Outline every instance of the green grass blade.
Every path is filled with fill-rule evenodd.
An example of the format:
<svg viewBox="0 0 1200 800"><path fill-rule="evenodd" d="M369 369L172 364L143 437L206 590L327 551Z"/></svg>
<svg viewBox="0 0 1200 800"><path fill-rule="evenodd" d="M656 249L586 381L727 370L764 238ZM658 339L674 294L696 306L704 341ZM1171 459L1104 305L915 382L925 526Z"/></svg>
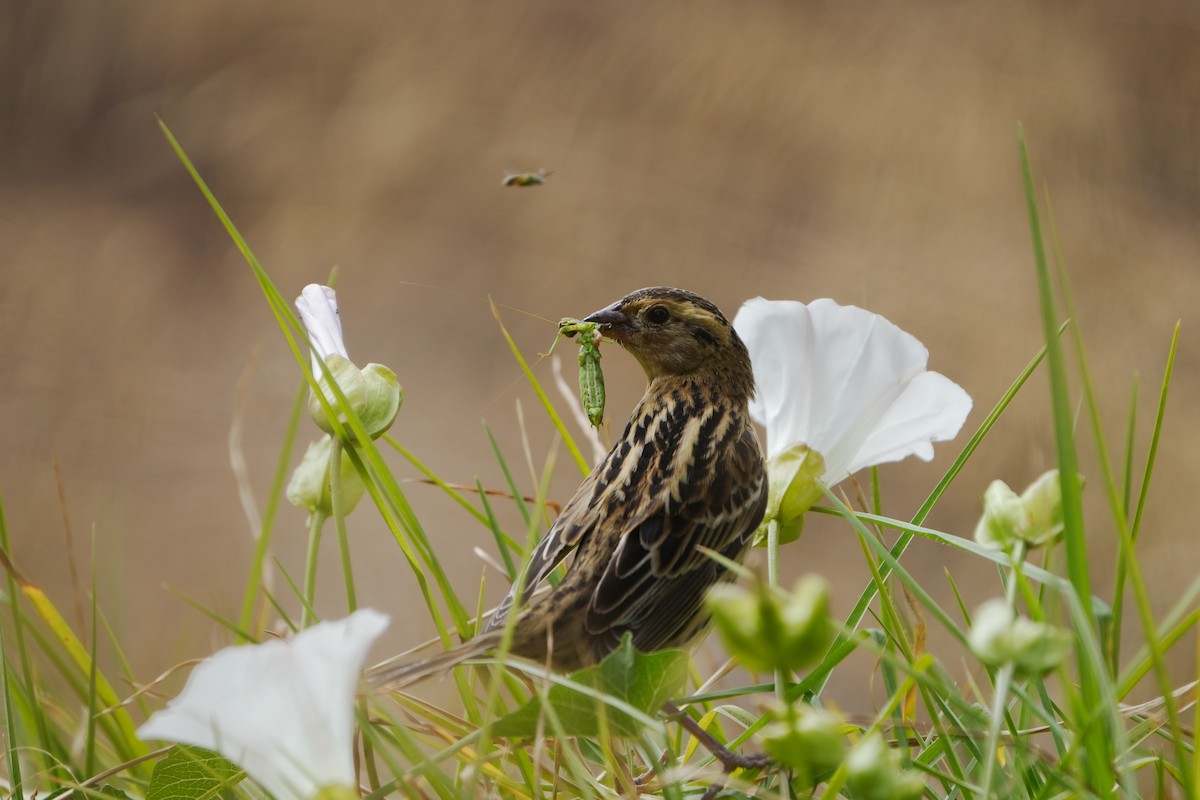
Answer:
<svg viewBox="0 0 1200 800"><path fill-rule="evenodd" d="M66 759L66 750L61 741L51 735L40 697L39 687L35 680L25 639L26 619L19 606L18 599L20 595L15 575L12 571L6 571L5 575L13 624L12 640L16 646L16 655L20 664L20 674L24 692L29 703L31 716L39 747L34 749L33 757L42 769L53 765L52 779L65 780L70 776L58 765ZM10 544L2 498L0 498L0 549L10 553Z"/></svg>
<svg viewBox="0 0 1200 800"><path fill-rule="evenodd" d="M1068 392L1066 363L1058 333L1059 323L1039 215L1032 171L1023 132L1018 128L1018 147L1026 197L1050 379L1052 412L1060 478L1067 573L1079 599L1091 598L1091 581L1083 516L1081 490L1073 430L1072 407ZM1106 795L1117 781L1111 766L1117 757L1112 748L1114 732L1097 725L1088 725L1080 732L1083 738L1082 758L1089 788ZM1075 637L1080 696L1080 705L1075 710L1077 718L1084 719L1091 711L1102 707L1103 699L1095 663L1082 643L1083 635ZM1082 602L1080 622L1091 632L1097 627L1090 603Z"/></svg>
<svg viewBox="0 0 1200 800"><path fill-rule="evenodd" d="M524 497L511 471L495 437L489 425L485 421L483 425L496 459L500 467L518 510L527 526L532 525L532 516Z"/></svg>
<svg viewBox="0 0 1200 800"><path fill-rule="evenodd" d="M543 407L562 439L573 459L583 475L587 475L591 470L591 466L578 448L562 420L526 361L515 342L504 325L497 307L492 303L493 313L500 327L501 331L513 354Z"/></svg>
<svg viewBox="0 0 1200 800"><path fill-rule="evenodd" d="M89 649L90 653L90 667L88 677L87 719L85 739L85 762L84 773L89 776L95 773L96 716L98 710L97 705L98 647L99 631L97 609L95 538L93 530L91 553L90 584L90 608L91 612Z"/></svg>
<svg viewBox="0 0 1200 800"><path fill-rule="evenodd" d="M4 637L0 635L0 688L3 692L6 738L5 754L8 767L8 775L13 797L20 798L24 797L21 769L18 754L23 740L16 726L14 707L10 685L12 678Z"/></svg>
<svg viewBox="0 0 1200 800"><path fill-rule="evenodd" d="M1136 608L1150 654L1159 690L1163 697L1178 762L1184 777L1184 786L1191 786L1190 766L1178 711L1172 692L1173 688L1162 648L1158 639L1153 613L1128 524L1127 503L1123 501L1110 456L1082 338L1081 329L1065 272L1065 267L1059 245L1052 207L1047 196L1047 218L1060 276L1060 289L1067 312L1077 323L1071 326L1072 339L1092 428L1105 489L1119 544L1118 571L1128 576L1133 589ZM1114 657L1119 657L1118 608L1114 604ZM1110 675L1116 675L1116 670L1110 670Z"/></svg>
<svg viewBox="0 0 1200 800"><path fill-rule="evenodd" d="M288 469L296 440L301 414L307 405L306 400L309 389L306 381L302 380L290 414L271 487L255 546L251 568L244 595L239 621L239 628L250 631L258 626L252 626L254 609L257 601L265 564L274 528L274 523L289 473Z"/></svg>

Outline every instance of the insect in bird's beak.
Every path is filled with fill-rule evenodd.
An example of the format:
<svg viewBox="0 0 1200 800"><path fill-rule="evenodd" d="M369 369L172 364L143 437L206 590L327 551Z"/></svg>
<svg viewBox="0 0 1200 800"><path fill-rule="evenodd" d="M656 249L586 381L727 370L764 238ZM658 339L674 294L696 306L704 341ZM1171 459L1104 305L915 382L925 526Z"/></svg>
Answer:
<svg viewBox="0 0 1200 800"><path fill-rule="evenodd" d="M619 308L619 304L615 303L584 318L583 322L600 324L602 333L605 337L619 341L624 335L632 331L633 325L631 319Z"/></svg>

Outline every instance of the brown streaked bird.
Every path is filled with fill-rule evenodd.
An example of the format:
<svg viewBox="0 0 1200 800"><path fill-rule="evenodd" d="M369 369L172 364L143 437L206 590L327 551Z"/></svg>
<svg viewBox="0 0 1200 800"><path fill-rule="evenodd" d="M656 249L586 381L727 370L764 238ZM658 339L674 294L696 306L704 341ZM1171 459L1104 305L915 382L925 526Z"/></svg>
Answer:
<svg viewBox="0 0 1200 800"><path fill-rule="evenodd" d="M603 336L621 345L640 362L650 383L615 446L582 483L539 544L526 570L510 652L567 672L594 665L613 650L627 631L640 651L686 646L704 632L708 622L703 599L709 587L734 576L699 548L708 548L736 562L743 560L766 508L767 486L763 453L747 409L755 387L747 348L716 305L686 290L659 287L640 289L583 320L601 324ZM376 667L368 677L377 687L402 688L496 647L518 591L516 584L478 636L453 649L423 661ZM538 589L551 571L573 551L575 557L558 587Z"/></svg>

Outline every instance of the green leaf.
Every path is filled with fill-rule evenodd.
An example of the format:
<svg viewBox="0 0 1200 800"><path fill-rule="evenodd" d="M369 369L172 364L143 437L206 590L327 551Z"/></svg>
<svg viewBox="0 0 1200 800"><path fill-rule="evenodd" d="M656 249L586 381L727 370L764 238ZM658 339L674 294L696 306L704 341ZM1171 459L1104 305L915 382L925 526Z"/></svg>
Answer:
<svg viewBox="0 0 1200 800"><path fill-rule="evenodd" d="M597 736L603 730L619 735L636 736L646 728L644 722L607 703L605 698L611 698L651 716L682 688L687 677L687 656L682 650L666 650L644 655L633 648L630 634L626 634L618 648L597 666L575 673L570 681L594 691L588 693L559 683L551 687L546 698L559 722L562 734L580 736ZM496 721L491 730L491 735L508 738L527 738L537 735L539 720L543 713L542 698L535 696L522 707Z"/></svg>
<svg viewBox="0 0 1200 800"><path fill-rule="evenodd" d="M244 773L235 765L216 753L202 748L188 745L176 745L155 765L145 800L201 800L214 797L222 790L237 783L244 777Z"/></svg>
<svg viewBox="0 0 1200 800"><path fill-rule="evenodd" d="M128 794L114 786L110 784L105 784L100 791L100 794L105 797L112 797L117 799L115 800L131 800Z"/></svg>

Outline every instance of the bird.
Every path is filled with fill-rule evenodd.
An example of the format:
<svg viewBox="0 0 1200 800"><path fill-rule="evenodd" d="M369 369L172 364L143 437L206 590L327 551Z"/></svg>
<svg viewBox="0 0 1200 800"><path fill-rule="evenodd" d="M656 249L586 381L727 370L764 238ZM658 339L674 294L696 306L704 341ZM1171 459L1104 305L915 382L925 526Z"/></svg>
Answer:
<svg viewBox="0 0 1200 800"><path fill-rule="evenodd" d="M649 386L611 450L583 481L536 547L524 572L477 636L432 658L405 663L384 662L368 673L370 683L384 690L398 690L499 647L508 616L517 608L508 653L551 665L555 671L567 673L597 664L628 635L641 653L688 646L708 629L705 595L711 586L736 576L707 550L739 564L747 554L768 502L764 453L747 407L754 393L754 377L747 348L725 315L711 302L689 291L668 287L640 288L582 320L599 324L603 337L619 345L641 363ZM573 552L566 574L556 587L547 586L549 574Z"/></svg>

